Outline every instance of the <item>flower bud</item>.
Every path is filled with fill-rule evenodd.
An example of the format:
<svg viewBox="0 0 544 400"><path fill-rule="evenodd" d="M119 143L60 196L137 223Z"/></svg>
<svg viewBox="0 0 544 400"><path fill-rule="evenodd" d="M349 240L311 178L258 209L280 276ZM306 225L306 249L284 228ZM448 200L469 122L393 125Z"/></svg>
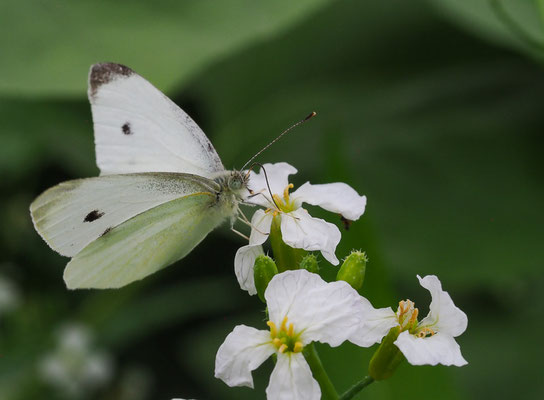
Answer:
<svg viewBox="0 0 544 400"><path fill-rule="evenodd" d="M363 285L365 274L366 268L366 264L368 260L365 253L358 251L353 251L345 260L338 272L336 281L342 280L345 281L351 285L355 290L360 291Z"/></svg>
<svg viewBox="0 0 544 400"><path fill-rule="evenodd" d="M259 297L264 303L265 301L264 293L269 283L272 279L278 272L277 266L273 259L268 256L263 255L259 255L256 259L254 265L254 276L255 286Z"/></svg>
<svg viewBox="0 0 544 400"><path fill-rule="evenodd" d="M401 328L398 326L391 329L387 335L383 339L379 347L374 354L369 364L369 375L376 381L390 378L398 366L405 358L403 354L400 350L394 343L400 333Z"/></svg>
<svg viewBox="0 0 544 400"><path fill-rule="evenodd" d="M310 272L318 274L319 272L319 268L317 260L317 257L313 254L309 254L304 257L300 263L300 269L305 269Z"/></svg>

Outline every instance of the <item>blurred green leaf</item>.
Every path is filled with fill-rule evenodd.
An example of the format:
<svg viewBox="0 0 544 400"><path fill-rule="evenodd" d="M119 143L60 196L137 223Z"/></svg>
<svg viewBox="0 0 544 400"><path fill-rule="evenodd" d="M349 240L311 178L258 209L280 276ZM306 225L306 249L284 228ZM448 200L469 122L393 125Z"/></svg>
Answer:
<svg viewBox="0 0 544 400"><path fill-rule="evenodd" d="M2 51L0 62L0 93L39 96L72 96L83 97L86 92L86 75L92 63L107 61L114 61L129 65L143 76L152 77L155 85L166 91L186 82L188 78L208 64L248 45L265 39L278 33L328 2L320 0L254 2L250 0L238 0L219 2L209 0L195 1L172 0L117 2L103 0L95 1L26 1L4 0L0 6L0 47Z"/></svg>
<svg viewBox="0 0 544 400"><path fill-rule="evenodd" d="M461 26L491 41L528 52L542 61L544 57L544 27L542 9L542 0L428 0L443 14Z"/></svg>

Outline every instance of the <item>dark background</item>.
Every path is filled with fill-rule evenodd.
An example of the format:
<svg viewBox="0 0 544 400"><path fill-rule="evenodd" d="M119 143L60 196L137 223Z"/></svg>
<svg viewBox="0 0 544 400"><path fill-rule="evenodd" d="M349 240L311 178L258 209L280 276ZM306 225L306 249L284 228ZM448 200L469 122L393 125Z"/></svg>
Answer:
<svg viewBox="0 0 544 400"><path fill-rule="evenodd" d="M469 319L468 329L458 340L469 365L462 368L401 366L392 379L371 385L357 399L476 399L543 398L542 364L543 300L542 246L544 79L542 70L544 1L504 0L504 15L484 0L249 1L162 1L143 2L4 0L0 6L0 278L12 284L11 306L0 308L0 399L60 399L68 397L39 375L41 359L56 349L58 327L80 323L92 332L91 352L107 352L114 365L107 384L85 389L71 398L94 399L244 399L263 398L272 364L271 360L254 373L257 389L230 388L213 377L215 351L235 325L243 323L265 329L260 301L239 290L233 271L234 253L244 242L225 227L213 233L185 259L141 282L116 291L66 291L61 271L68 260L51 251L33 230L28 205L41 191L64 180L97 175L86 80L90 64L110 60L128 65L157 86L188 112L210 137L227 168L237 168L286 127L315 109L319 115L262 154L260 162L287 161L299 169L294 184L345 181L368 197L367 213L344 234L336 255L343 258L351 248L366 250L370 259L364 291L375 306L393 306L402 298L414 299L424 316L430 297L417 283L416 275L436 274ZM372 351L347 344L337 349L319 346L321 357L341 392L364 374ZM339 224L338 217L313 208L309 211ZM509 27L505 14L518 24Z"/></svg>

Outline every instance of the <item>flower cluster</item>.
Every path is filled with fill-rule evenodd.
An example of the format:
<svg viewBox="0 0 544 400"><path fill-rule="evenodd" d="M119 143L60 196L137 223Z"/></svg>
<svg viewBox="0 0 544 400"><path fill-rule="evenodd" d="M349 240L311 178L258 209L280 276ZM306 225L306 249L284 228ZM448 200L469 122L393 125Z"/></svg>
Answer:
<svg viewBox="0 0 544 400"><path fill-rule="evenodd" d="M252 194L247 201L264 208L253 213L249 243L238 250L235 259L235 271L240 287L252 295L257 293L267 306L267 329L259 329L239 324L226 338L216 354L215 376L230 386L253 386L252 372L268 358L274 356L275 364L266 392L268 399L319 399L325 390L334 390L322 379L321 363L315 363L313 342L327 343L333 348L347 341L362 347L368 347L381 342L370 363L366 384L390 377L399 363L406 359L411 365L436 364L461 366L467 364L454 338L463 333L467 326L467 317L454 303L436 276L418 277L420 284L430 292L432 298L428 315L419 322L418 309L410 299L401 301L396 312L389 307L377 309L358 292L363 282L367 259L365 253L355 252L345 259L335 282L325 282L315 270L309 271L304 256L307 251L320 251L324 259L334 265L340 264L335 252L341 237L340 230L333 224L312 216L301 206L305 203L318 206L341 215L344 220L355 221L365 212L366 198L344 183L317 185L305 184L291 192L294 187L288 180L288 176L298 171L287 163L265 164L260 173L250 172L249 188ZM275 259L264 256L262 245L269 239Z"/></svg>
<svg viewBox="0 0 544 400"><path fill-rule="evenodd" d="M255 211L251 219L242 218L252 228L247 244L238 249L234 262L235 274L241 288L251 295L257 294L266 305L266 321L260 329L244 325L236 326L218 349L215 362L215 376L230 386L245 386L253 388L252 372L270 357L276 361L265 392L268 400L316 400L322 397L350 399L360 390L372 382L389 378L401 362L406 360L413 365L450 365L461 366L467 364L455 339L467 329L467 316L455 305L437 277L433 275L418 277L420 284L431 293L430 311L426 317L419 320L419 311L411 300L400 300L396 313L391 307L376 308L359 293L363 285L368 258L364 252L354 251L344 259L334 282L326 282L320 275L316 256L307 252L320 252L324 259L335 266L340 263L336 255L336 248L341 239L341 232L336 225L310 215L303 205L317 206L339 215L347 227L363 215L367 199L345 183L314 184L306 183L295 190L288 177L298 171L286 163L264 164L259 172L248 171L248 193L245 204L262 207ZM346 341L365 348L381 343L369 362L367 376L342 396L338 395L317 355L314 342L324 343L336 348ZM265 255L263 246L268 240L274 258Z"/></svg>

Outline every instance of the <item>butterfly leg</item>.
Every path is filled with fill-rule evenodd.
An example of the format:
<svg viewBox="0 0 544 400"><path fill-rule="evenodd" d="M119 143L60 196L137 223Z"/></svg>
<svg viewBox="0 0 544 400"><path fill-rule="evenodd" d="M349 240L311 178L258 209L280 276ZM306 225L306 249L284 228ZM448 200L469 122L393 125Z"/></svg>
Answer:
<svg viewBox="0 0 544 400"><path fill-rule="evenodd" d="M232 231L242 237L248 241L249 241L249 237L233 228L234 227L231 227L231 231Z"/></svg>

